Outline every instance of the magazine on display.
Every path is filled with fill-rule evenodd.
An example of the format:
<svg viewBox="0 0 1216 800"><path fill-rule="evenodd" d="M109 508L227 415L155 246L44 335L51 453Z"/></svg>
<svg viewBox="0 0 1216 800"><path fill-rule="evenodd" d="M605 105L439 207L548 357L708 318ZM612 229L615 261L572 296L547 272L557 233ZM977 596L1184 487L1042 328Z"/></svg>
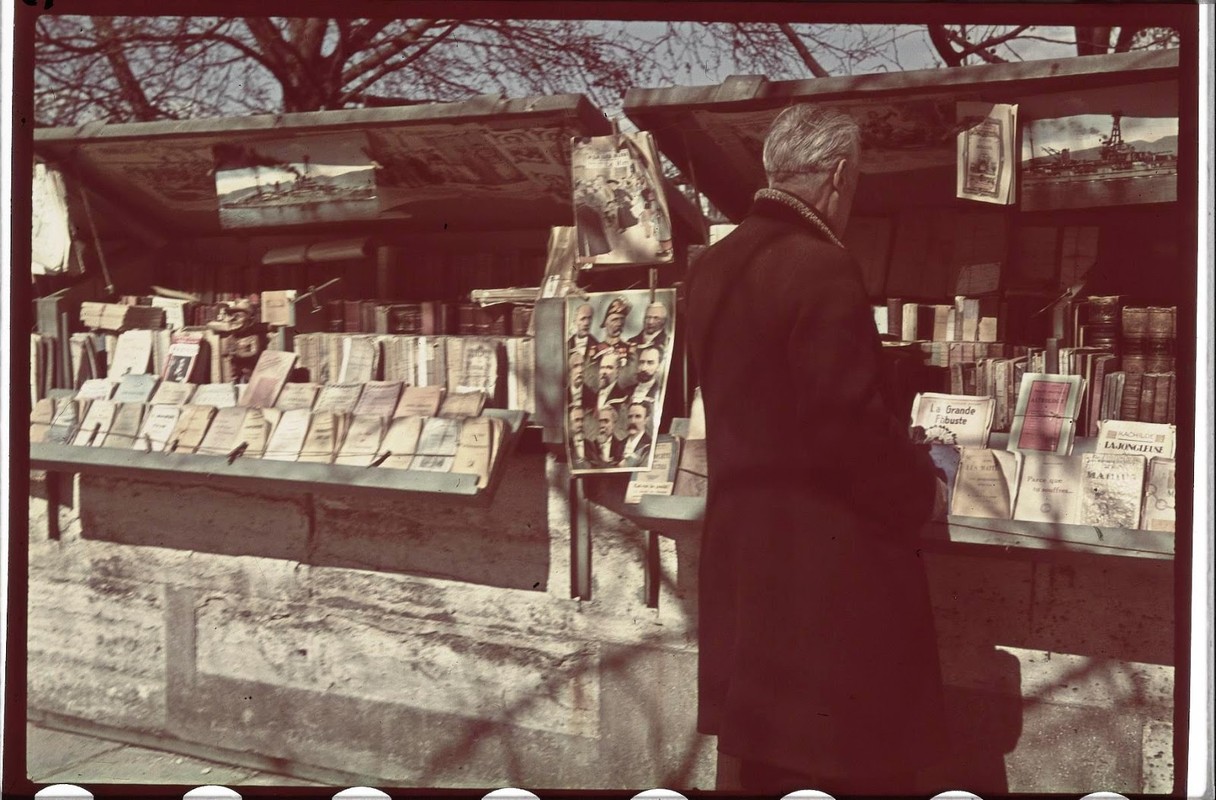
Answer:
<svg viewBox="0 0 1216 800"><path fill-rule="evenodd" d="M1171 459L1175 456L1176 440L1176 427L1170 424L1107 419L1098 421L1097 439L1094 450L1099 453L1120 454L1136 454L1152 458L1162 458Z"/></svg>
<svg viewBox="0 0 1216 800"><path fill-rule="evenodd" d="M1079 523L1081 507L1081 480L1083 472L1081 459L1069 456L1043 452L1026 451L1022 455L1022 464L1017 493L1013 511L1013 519L1032 522L1075 524Z"/></svg>
<svg viewBox="0 0 1216 800"><path fill-rule="evenodd" d="M280 393L296 363L297 355L292 352L265 350L259 356L253 371L239 401L240 405L258 408L273 408Z"/></svg>
<svg viewBox="0 0 1216 800"><path fill-rule="evenodd" d="M1039 373L1028 373L1023 376L1013 417L1007 449L1021 451L1038 451L1066 455L1072 451L1084 383L1082 376Z"/></svg>
<svg viewBox="0 0 1216 800"><path fill-rule="evenodd" d="M956 113L960 123L975 120L973 124L957 136L957 176L956 197L988 203L1008 205L1016 201L1016 166L1015 149L1017 134L1017 105L984 103L968 101L957 103Z"/></svg>
<svg viewBox="0 0 1216 800"><path fill-rule="evenodd" d="M671 363L675 329L675 292L671 288L655 291L652 301L649 290L635 290L567 297L566 441L569 460L573 474L640 471L650 470Z"/></svg>
<svg viewBox="0 0 1216 800"><path fill-rule="evenodd" d="M950 515L996 519L1010 519L1013 513L1014 501L1017 494L1021 459L1018 453L993 449L973 448L961 448L959 462L950 497Z"/></svg>
<svg viewBox="0 0 1216 800"><path fill-rule="evenodd" d="M1100 527L1135 529L1140 525L1146 467L1146 457L1138 455L1096 453L1086 453L1081 456L1082 463L1080 523Z"/></svg>
<svg viewBox="0 0 1216 800"><path fill-rule="evenodd" d="M986 447L993 420L995 399L990 397L928 393L918 393L914 399L912 410L912 427L921 429L924 442L945 444L963 447Z"/></svg>
<svg viewBox="0 0 1216 800"><path fill-rule="evenodd" d="M673 260L672 224L657 151L650 133L644 131L597 137L575 138L572 145L571 168L578 259L584 263L621 265L667 263Z"/></svg>
<svg viewBox="0 0 1216 800"><path fill-rule="evenodd" d="M217 411L216 407L203 405L191 404L182 407L179 416L177 425L173 433L177 453L191 454L197 452Z"/></svg>
<svg viewBox="0 0 1216 800"><path fill-rule="evenodd" d="M1144 530L1153 531L1174 532L1176 522L1175 499L1176 486L1175 481L1175 460L1171 458L1153 457L1148 463L1141 520L1139 527Z"/></svg>
<svg viewBox="0 0 1216 800"><path fill-rule="evenodd" d="M673 492L679 460L680 442L678 438L669 434L660 434L655 444L652 466L649 471L634 473L631 477L624 496L624 503L629 504L638 504L642 496L649 495L670 496Z"/></svg>
<svg viewBox="0 0 1216 800"><path fill-rule="evenodd" d="M412 465L417 448L424 420L424 416L398 416L392 420L382 443L382 450L389 454L380 466L395 469L409 469Z"/></svg>

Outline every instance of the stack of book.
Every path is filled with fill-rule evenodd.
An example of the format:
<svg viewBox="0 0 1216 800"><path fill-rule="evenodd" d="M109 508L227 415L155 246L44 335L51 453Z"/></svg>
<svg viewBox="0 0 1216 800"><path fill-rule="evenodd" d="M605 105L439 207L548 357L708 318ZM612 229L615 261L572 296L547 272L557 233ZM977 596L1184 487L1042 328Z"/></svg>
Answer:
<svg viewBox="0 0 1216 800"><path fill-rule="evenodd" d="M535 342L531 337L489 336L370 335L313 333L297 335L292 346L299 357L299 365L307 371L310 381L318 383L346 383L378 380L397 381L412 387L440 386L452 393L476 389L486 393L491 407L515 409L535 413Z"/></svg>
<svg viewBox="0 0 1216 800"><path fill-rule="evenodd" d="M1122 344L1124 367L1127 372L1162 373L1174 371L1174 347L1176 336L1176 307L1129 307L1122 308Z"/></svg>
<svg viewBox="0 0 1216 800"><path fill-rule="evenodd" d="M1121 349L1121 323L1122 309L1120 296L1090 296L1076 306L1074 317L1075 332L1073 338L1074 344L1078 346L1094 347L1118 354Z"/></svg>
<svg viewBox="0 0 1216 800"><path fill-rule="evenodd" d="M1076 301L1073 311L1073 321L1066 340L1070 344L1053 350L1050 343L1045 359L1036 366L1043 368L1051 361L1060 374L1080 375L1087 380L1080 430L1093 437L1101 420L1120 420L1173 423L1175 419L1175 383L1174 358L1176 307L1126 306L1121 296L1092 296Z"/></svg>
<svg viewBox="0 0 1216 800"><path fill-rule="evenodd" d="M901 341L917 343L929 365L943 367L956 363L990 357L1003 357L1006 346L999 341L999 323L998 302L994 296L972 297L959 295L952 304L934 304L910 302L899 299L889 299L885 306L874 306L874 313L879 332L897 338ZM963 345L968 346L969 354L964 354Z"/></svg>
<svg viewBox="0 0 1216 800"><path fill-rule="evenodd" d="M86 301L81 304L79 318L82 325L90 329L116 332L134 329L156 329L165 327L165 310L151 305L137 305L122 303L102 303Z"/></svg>
<svg viewBox="0 0 1216 800"><path fill-rule="evenodd" d="M507 335L511 332L512 314L513 306L509 303L499 303L485 306L471 302L459 304L457 308L457 333L464 335Z"/></svg>
<svg viewBox="0 0 1216 800"><path fill-rule="evenodd" d="M1119 371L1105 376L1103 390L1102 419L1111 419L1172 424L1176 422L1176 392L1177 388L1176 373L1146 373L1126 371Z"/></svg>
<svg viewBox="0 0 1216 800"><path fill-rule="evenodd" d="M455 326L452 321L455 315L450 304L431 301L419 303L405 303L377 304L375 308L374 327L367 332L390 334L428 335L441 335L452 333Z"/></svg>
<svg viewBox="0 0 1216 800"><path fill-rule="evenodd" d="M990 296L984 297L956 296L953 304L935 304L908 302L897 298L889 299L885 306L888 334L897 335L904 341L945 341L994 342L998 340L999 316L996 299ZM883 307L875 307L876 318Z"/></svg>

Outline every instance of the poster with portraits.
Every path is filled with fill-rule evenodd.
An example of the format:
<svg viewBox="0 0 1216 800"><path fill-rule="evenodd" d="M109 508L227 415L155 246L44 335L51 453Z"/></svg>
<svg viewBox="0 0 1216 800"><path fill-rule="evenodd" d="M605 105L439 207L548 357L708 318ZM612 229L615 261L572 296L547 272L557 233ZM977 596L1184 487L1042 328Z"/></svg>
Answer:
<svg viewBox="0 0 1216 800"><path fill-rule="evenodd" d="M663 288L652 295L648 289L569 296L566 303L566 438L569 463L574 474L641 471L650 469L660 421L675 332L675 290Z"/></svg>
<svg viewBox="0 0 1216 800"><path fill-rule="evenodd" d="M662 174L653 138L646 132L598 137L580 137L572 140L571 171L578 258L582 263L621 265L667 263L673 258L671 217L662 181Z"/></svg>

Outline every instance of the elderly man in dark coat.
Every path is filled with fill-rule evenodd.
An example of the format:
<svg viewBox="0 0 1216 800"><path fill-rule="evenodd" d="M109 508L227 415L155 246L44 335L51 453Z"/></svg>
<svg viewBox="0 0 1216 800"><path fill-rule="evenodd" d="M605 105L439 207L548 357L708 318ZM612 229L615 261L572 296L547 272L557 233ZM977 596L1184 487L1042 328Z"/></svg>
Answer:
<svg viewBox="0 0 1216 800"><path fill-rule="evenodd" d="M705 401L710 476L700 576L699 729L718 736L720 763L737 767L736 788L778 795L801 787L841 794L903 794L920 790L920 774L939 756L944 737L940 669L924 566L917 549L918 528L941 508L944 494L926 449L913 445L883 374L880 341L858 269L840 241L858 179L859 133L847 115L803 105L789 108L777 118L765 143L764 160L770 186L758 193L751 212L732 234L706 251L690 270L688 302L689 345Z"/></svg>

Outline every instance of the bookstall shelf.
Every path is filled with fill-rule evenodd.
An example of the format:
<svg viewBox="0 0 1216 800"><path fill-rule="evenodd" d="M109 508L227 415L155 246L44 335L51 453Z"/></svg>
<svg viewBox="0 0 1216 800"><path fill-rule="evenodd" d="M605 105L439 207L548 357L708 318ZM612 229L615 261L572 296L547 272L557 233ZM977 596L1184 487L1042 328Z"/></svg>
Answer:
<svg viewBox="0 0 1216 800"><path fill-rule="evenodd" d="M136 450L84 447L65 444L32 443L30 455L30 468L53 473L93 474L122 478L192 483L203 482L213 486L245 490L271 489L281 492L354 494L392 498L402 492L432 494L448 499L488 504L492 501L511 453L517 443L527 415L520 411L485 409L483 415L502 419L508 428L485 488L478 489L476 475L310 463L271 461L241 456L229 462L228 457L191 454L149 453Z"/></svg>
<svg viewBox="0 0 1216 800"><path fill-rule="evenodd" d="M945 522L930 522L922 528L921 537L926 550L960 552L976 555L1048 561L1065 561L1072 557L1093 555L1172 562L1174 558L1174 533L1065 524L1056 524L976 518L951 515ZM625 515L641 527L677 539L699 535L705 512L705 499L698 497L644 496L634 510L625 510Z"/></svg>

